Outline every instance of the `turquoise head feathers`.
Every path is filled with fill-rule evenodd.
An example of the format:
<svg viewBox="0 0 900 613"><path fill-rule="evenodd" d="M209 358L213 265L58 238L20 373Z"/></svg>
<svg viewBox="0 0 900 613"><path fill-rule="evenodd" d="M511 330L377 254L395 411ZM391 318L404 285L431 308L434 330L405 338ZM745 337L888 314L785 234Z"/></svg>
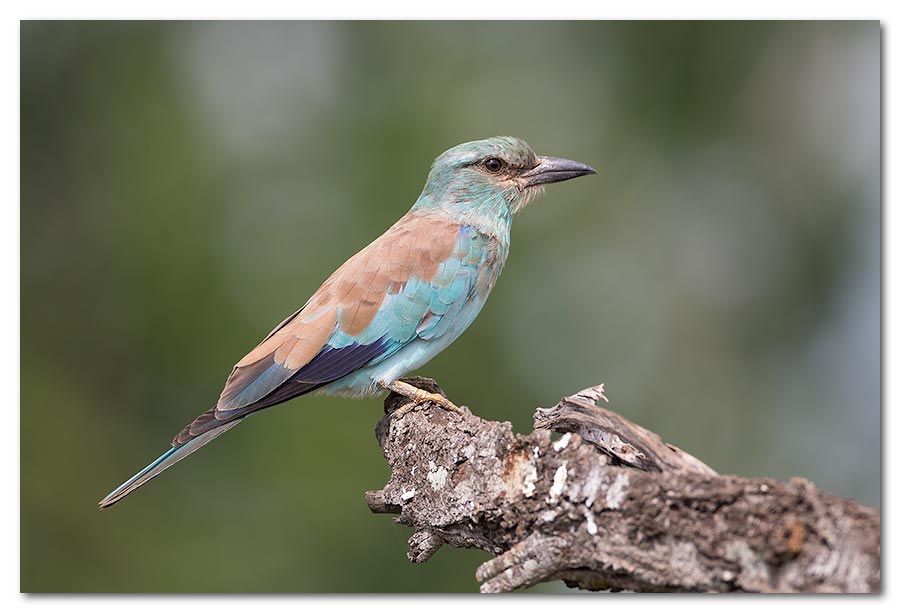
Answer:
<svg viewBox="0 0 900 613"><path fill-rule="evenodd" d="M444 152L436 158L430 170L426 184L413 210L441 210L466 217L487 215L507 220L540 194L543 184L596 173L591 167L574 161L538 156L524 140L514 137L498 136L487 139L460 144Z"/></svg>

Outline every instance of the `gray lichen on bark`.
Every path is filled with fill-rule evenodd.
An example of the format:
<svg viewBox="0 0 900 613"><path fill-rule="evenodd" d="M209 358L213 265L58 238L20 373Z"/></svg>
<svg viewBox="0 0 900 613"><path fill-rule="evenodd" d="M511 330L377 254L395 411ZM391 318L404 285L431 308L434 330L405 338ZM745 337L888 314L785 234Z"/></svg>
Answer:
<svg viewBox="0 0 900 613"><path fill-rule="evenodd" d="M880 516L876 511L854 501L837 498L796 477L788 483L721 475L685 452L662 442L658 436L602 407L603 389L601 385L564 398L553 408L536 410L534 433L514 434L511 424L483 420L473 414L455 414L427 404L396 419L390 411L407 401L392 394L385 402L386 415L376 427L376 435L392 473L383 490L366 493L372 512L397 514L396 521L414 529L407 549L412 562L426 562L443 544L485 550L497 556L476 569L483 592L509 591L553 580L589 590L724 592L871 592L880 590ZM416 379L414 385L441 392L431 379ZM551 429L564 434L558 441L551 440Z"/></svg>

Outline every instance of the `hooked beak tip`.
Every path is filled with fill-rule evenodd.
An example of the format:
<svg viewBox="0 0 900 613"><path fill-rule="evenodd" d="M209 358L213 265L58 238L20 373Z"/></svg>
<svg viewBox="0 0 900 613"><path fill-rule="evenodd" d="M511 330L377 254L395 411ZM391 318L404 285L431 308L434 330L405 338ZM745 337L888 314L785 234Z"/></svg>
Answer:
<svg viewBox="0 0 900 613"><path fill-rule="evenodd" d="M537 165L522 175L527 181L528 186L559 182L564 181L582 176L598 174L594 168L586 164L572 160L561 158L539 156Z"/></svg>

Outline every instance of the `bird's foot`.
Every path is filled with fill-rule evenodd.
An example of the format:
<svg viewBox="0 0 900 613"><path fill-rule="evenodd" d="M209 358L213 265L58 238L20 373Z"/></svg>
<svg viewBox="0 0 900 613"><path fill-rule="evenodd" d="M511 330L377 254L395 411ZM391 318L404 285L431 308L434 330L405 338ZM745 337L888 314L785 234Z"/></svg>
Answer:
<svg viewBox="0 0 900 613"><path fill-rule="evenodd" d="M394 392L411 400L394 411L394 418L400 418L418 405L427 402L432 402L437 405L446 410L460 414L465 414L465 412L444 396L438 393L432 393L400 380L389 382L381 382L379 385L386 389Z"/></svg>

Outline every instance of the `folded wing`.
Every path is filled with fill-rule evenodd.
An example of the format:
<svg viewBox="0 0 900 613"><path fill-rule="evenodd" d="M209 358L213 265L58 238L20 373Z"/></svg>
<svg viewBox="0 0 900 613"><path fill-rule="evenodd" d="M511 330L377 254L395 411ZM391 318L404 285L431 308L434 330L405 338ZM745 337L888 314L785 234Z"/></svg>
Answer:
<svg viewBox="0 0 900 613"><path fill-rule="evenodd" d="M415 338L435 339L452 329L465 302L475 292L488 292L497 274L486 274L484 269L497 264L486 259L499 260L494 240L458 223L436 217L406 215L377 240L351 258L332 275L300 310L280 324L255 348L234 366L216 405L188 425L172 442L178 446L208 431L253 412L322 387L364 367L384 360Z"/></svg>

